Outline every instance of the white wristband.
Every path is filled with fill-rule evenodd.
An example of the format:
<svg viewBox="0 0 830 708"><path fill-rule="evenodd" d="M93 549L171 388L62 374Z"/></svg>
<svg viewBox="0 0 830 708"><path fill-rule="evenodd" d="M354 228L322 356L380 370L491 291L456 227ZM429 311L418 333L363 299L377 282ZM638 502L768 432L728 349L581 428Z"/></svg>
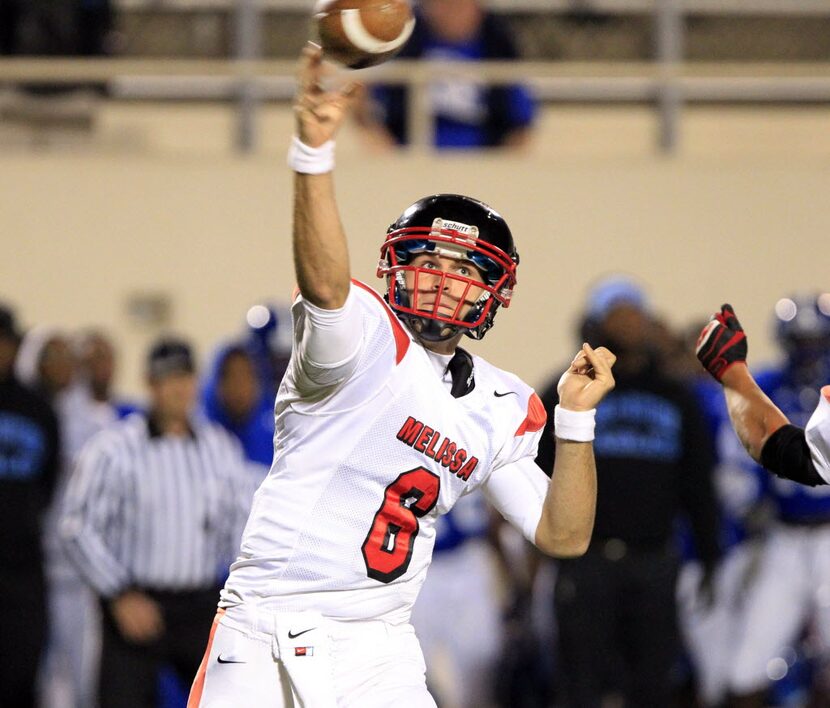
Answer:
<svg viewBox="0 0 830 708"><path fill-rule="evenodd" d="M563 409L560 405L556 405L554 411L554 420L555 436L560 439L579 442L589 442L594 440L595 420L596 409L591 409L587 411L575 411Z"/></svg>
<svg viewBox="0 0 830 708"><path fill-rule="evenodd" d="M330 172L334 169L335 141L331 140L316 148L311 147L305 144L294 135L288 154L287 164L297 173L317 175Z"/></svg>

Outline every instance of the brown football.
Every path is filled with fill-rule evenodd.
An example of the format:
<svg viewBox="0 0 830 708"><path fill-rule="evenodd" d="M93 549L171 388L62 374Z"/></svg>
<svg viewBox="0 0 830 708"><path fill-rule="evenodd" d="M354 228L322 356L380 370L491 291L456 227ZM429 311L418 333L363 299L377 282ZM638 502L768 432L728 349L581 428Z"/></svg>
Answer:
<svg viewBox="0 0 830 708"><path fill-rule="evenodd" d="M415 24L411 6L408 0L318 0L313 15L319 40L324 52L324 56L354 69L363 68L381 63L391 58L403 47L411 34Z"/></svg>

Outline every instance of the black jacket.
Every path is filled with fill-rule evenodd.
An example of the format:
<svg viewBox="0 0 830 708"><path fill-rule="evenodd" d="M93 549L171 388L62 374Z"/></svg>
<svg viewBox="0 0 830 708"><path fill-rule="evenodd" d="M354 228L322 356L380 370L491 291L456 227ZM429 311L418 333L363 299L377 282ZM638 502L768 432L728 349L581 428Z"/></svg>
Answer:
<svg viewBox="0 0 830 708"><path fill-rule="evenodd" d="M38 569L42 566L41 532L43 516L54 490L59 463L59 439L57 419L48 403L38 395L24 387L13 377L0 382L0 540L0 570Z"/></svg>
<svg viewBox="0 0 830 708"><path fill-rule="evenodd" d="M598 491L594 541L617 537L633 548L666 548L673 540L675 518L681 513L687 514L694 535L697 553L704 563L714 562L719 555L718 509L713 486L714 444L699 407L691 392L681 383L664 375L657 366L651 366L631 377L615 370L616 387L598 407L594 449L597 467ZM549 475L552 471L555 455L553 415L558 398L556 388L557 376L542 396L548 415L548 423L541 442L537 462Z"/></svg>

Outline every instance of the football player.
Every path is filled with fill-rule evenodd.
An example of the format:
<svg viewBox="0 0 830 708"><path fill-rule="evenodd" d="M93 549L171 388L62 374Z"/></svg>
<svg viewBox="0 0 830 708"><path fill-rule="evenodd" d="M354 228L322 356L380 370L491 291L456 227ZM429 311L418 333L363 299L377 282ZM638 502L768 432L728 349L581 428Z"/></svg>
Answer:
<svg viewBox="0 0 830 708"><path fill-rule="evenodd" d="M830 385L817 390L830 373L830 295L821 294L816 297L780 300L778 336L788 356L784 367L753 377L746 366L747 339L731 306L725 304L702 330L697 347L698 359L723 386L726 408L738 438L753 459L775 474L767 492L774 505L775 516L760 545L751 583L740 588L742 608L736 620L741 626L735 632L727 678L735 706L764 706L771 679L780 678L789 671L783 647L793 646L808 622L813 628L821 652L830 647L830 616L822 593L830 579L830 567L826 562L830 531L830 498L827 485L830 480ZM788 599L783 605L777 602L781 596ZM768 612L773 604L777 612Z"/></svg>
<svg viewBox="0 0 830 708"><path fill-rule="evenodd" d="M737 435L751 457L778 476L810 486L830 484L830 386L823 386L816 407L805 428L792 425L787 417L760 388L746 367L747 345L746 335L730 305L725 303L702 330L696 348L697 357L710 374L722 384L730 418ZM822 314L830 320L830 298L826 298L827 312Z"/></svg>
<svg viewBox="0 0 830 708"><path fill-rule="evenodd" d="M274 464L255 497L237 560L231 567L205 657L191 692L189 706L356 706L372 708L436 706L425 685L423 656L408 617L432 556L436 517L450 510L461 496L481 488L496 508L544 552L568 556L584 552L592 531L596 483L592 448L594 408L613 386L612 353L584 345L561 380L557 432L561 438L551 481L533 462L546 415L538 397L524 382L457 347L463 335L480 340L491 326L500 307L510 305L519 257L505 219L482 202L458 195L437 195L418 200L393 223L382 246L378 274L386 281L386 298L350 277L346 243L333 193L334 135L349 109L355 86L328 92L321 85L321 50L310 45L303 53L296 104L296 133L288 160L295 174L293 246L299 292L293 305L294 345L291 362L277 394Z"/></svg>

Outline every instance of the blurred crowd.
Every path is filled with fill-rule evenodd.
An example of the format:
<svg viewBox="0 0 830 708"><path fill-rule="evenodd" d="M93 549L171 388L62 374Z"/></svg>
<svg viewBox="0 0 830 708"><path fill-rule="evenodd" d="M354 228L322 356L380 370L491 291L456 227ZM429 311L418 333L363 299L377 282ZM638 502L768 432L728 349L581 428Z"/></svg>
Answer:
<svg viewBox="0 0 830 708"><path fill-rule="evenodd" d="M432 567L412 617L427 659L429 685L441 708L499 706L824 705L829 699L825 662L830 645L830 532L830 493L773 479L749 460L731 429L718 385L708 379L692 353L702 320L679 331L662 320L639 281L627 275L602 279L587 293L575 337L618 353L617 386L597 415L596 452L599 488L594 538L583 558L553 561L541 558L475 494L462 500L440 523ZM205 642L222 574L232 555L255 488L272 461L274 395L290 353L285 344L286 313L262 306L244 332L219 346L202 372L187 341L166 337L153 344L146 358L147 400L126 402L113 389L117 348L100 329L73 333L39 325L23 333L12 309L0 308L0 514L4 542L0 550L0 577L7 610L0 619L0 705L56 708L120 705L181 705ZM817 387L830 379L830 295L815 293L779 300L773 317L784 363L756 375L769 395L797 423L812 410ZM219 532L206 521L188 536L164 525L212 502L199 500L212 474L205 456L219 457L238 504L215 511L227 521L227 538L213 550L200 581L178 578L183 561L160 562L180 543L186 555ZM116 484L132 465L146 481L157 468L187 469L201 481L182 491ZM129 544L131 495L153 498L143 513L162 535L147 528ZM148 688L145 697L131 702L106 696L121 696L138 676ZM552 379L541 398L552 413L559 374L551 361ZM181 596L198 618L194 625L177 624ZM185 447L216 434L226 435L207 452ZM553 446L542 442L538 463L551 470ZM190 637L189 648L164 643L175 626L175 637ZM113 662L124 649L146 657L139 670L136 655Z"/></svg>
<svg viewBox="0 0 830 708"><path fill-rule="evenodd" d="M104 331L91 329L72 333L56 327L36 326L23 333L12 308L0 306L0 510L3 544L0 553L0 582L10 610L0 622L0 706L35 706L38 693L41 706L95 706L100 680L114 673L98 671L114 654L105 641L110 619L122 637L162 659L149 667L148 686L181 698L198 665L224 573L234 556L253 492L271 465L274 429L273 400L290 354L278 333L278 308L259 305L249 312L250 324L237 337L221 344L203 373L197 370L195 355L187 341L165 337L149 350L144 371L148 395L139 402L122 399L112 390L116 369L116 347ZM174 593L204 591L201 618L209 624L195 630L189 653L196 658L176 675L174 657L161 651L145 606L121 604L120 599L145 586ZM131 533L145 535L149 556L164 555L164 544L181 543L185 555L202 550L208 555L203 568L179 578L179 560L160 570L140 559L140 549L124 546ZM143 529L122 510L145 483L150 529ZM190 475L171 489L150 486L145 466ZM192 507L200 509L192 529L162 530L166 519L152 519L154 512L182 520ZM117 489L110 480L114 468L143 475L128 488ZM208 496L212 464L236 471L233 480L219 479L213 496ZM227 497L240 500L234 509L217 506L228 482L233 488ZM105 440L104 431L118 431L126 443ZM168 597L155 598L160 622ZM164 449L165 440L182 440L182 445ZM227 520L225 538L214 540ZM96 454L95 441L109 448ZM101 705L122 705L103 699Z"/></svg>

